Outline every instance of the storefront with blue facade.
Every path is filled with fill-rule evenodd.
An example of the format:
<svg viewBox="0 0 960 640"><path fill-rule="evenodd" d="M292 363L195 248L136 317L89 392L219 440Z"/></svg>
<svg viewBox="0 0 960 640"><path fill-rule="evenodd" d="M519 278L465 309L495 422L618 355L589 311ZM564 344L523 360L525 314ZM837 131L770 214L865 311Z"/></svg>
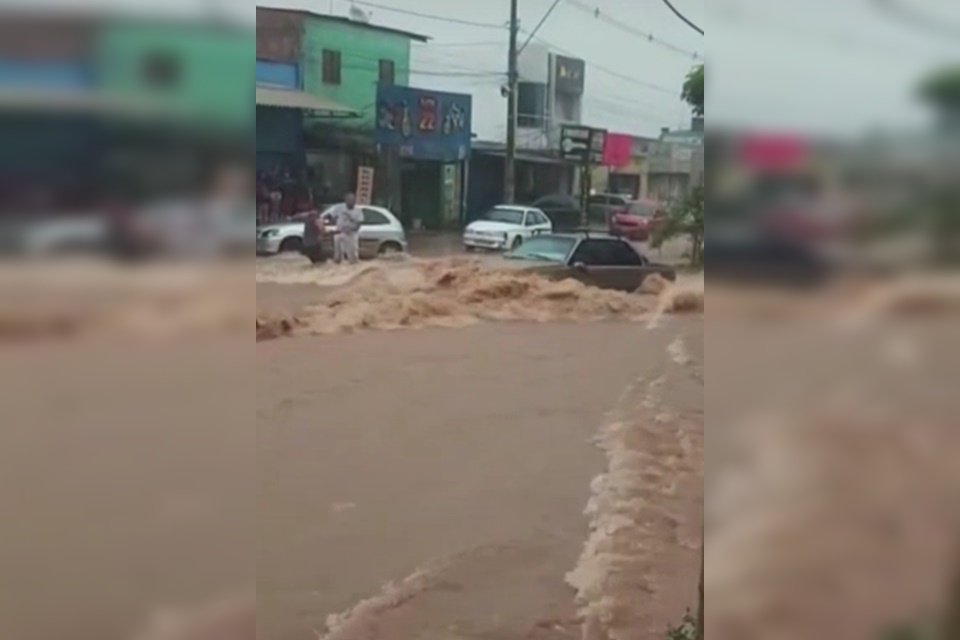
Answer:
<svg viewBox="0 0 960 640"><path fill-rule="evenodd" d="M380 152L397 158L400 170L400 205L397 212L407 228L441 229L462 226L468 160L470 156L471 138L472 98L467 95L396 86L379 86L377 101L376 143Z"/></svg>

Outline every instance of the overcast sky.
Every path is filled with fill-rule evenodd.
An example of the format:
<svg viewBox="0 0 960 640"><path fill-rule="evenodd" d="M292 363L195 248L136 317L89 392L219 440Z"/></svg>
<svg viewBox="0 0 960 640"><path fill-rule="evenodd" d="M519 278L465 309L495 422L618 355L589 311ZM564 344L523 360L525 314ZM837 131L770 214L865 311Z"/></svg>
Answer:
<svg viewBox="0 0 960 640"><path fill-rule="evenodd" d="M603 21L608 18L637 31L649 33L679 49L709 56L708 127L731 125L853 135L875 128L899 129L925 126L928 113L914 99L916 82L930 69L947 62L960 62L960 0L885 0L910 9L910 20L883 10L883 0L709 0L709 11L704 0L672 0L677 7L709 32L709 42L677 20L659 0L563 0L538 34L543 39L588 61L584 117L588 123L623 132L654 135L663 127L688 123L688 111L677 96L682 79L695 60ZM495 102L506 66L508 0L371 0L375 4L502 26L498 29L461 25L367 7L374 23L420 32L434 39L430 45L416 45L412 65L415 70L486 74L461 77L413 74L414 85L474 93L486 108L475 116L481 135L503 134L506 103ZM244 0L29 0L31 6L112 6L150 15L172 14L203 15L213 7L252 25L255 6ZM347 15L350 0L261 0L269 6L284 6ZM519 0L522 25L529 30L539 21L553 0ZM602 18L595 18L578 4L600 9Z"/></svg>
<svg viewBox="0 0 960 640"><path fill-rule="evenodd" d="M537 34L544 41L587 60L584 120L589 124L634 134L656 135L662 126L686 126L690 112L677 96L685 74L696 61L687 51L710 57L708 92L709 125L791 130L830 135L857 135L870 130L902 130L926 126L929 114L914 96L918 80L933 67L960 60L960 0L889 0L910 8L912 20L883 9L883 0L713 0L707 12L704 0L673 0L675 6L711 34L709 42L677 19L660 0L563 0ZM434 38L430 45L416 45L411 66L416 70L502 73L506 65L507 31L447 23L364 6L376 23L417 31ZM495 102L504 76L453 77L413 75L413 84L475 93L486 108L474 118L481 137L503 137L505 102ZM369 0L373 3L445 17L502 25L508 20L509 0ZM531 30L554 0L520 0L521 26ZM349 0L287 0L287 5L346 14ZM654 35L661 43L652 43L628 29ZM600 9L599 19L588 8ZM458 48L451 43L473 43ZM929 24L943 27L935 33Z"/></svg>

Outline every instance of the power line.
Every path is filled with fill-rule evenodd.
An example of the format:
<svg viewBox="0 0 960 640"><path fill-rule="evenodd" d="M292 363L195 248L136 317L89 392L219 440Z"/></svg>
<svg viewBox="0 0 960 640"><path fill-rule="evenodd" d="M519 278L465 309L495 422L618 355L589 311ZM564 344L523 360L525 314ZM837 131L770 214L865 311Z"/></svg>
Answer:
<svg viewBox="0 0 960 640"><path fill-rule="evenodd" d="M529 34L526 40L520 48L519 47L518 53L523 51L546 21L557 7L561 0L554 0L553 4L550 7L535 27Z"/></svg>
<svg viewBox="0 0 960 640"><path fill-rule="evenodd" d="M639 38L644 39L663 48L696 60L703 58L699 52L683 48L649 33L636 29L628 25L626 21L619 20L605 13L602 13L599 7L592 7L579 0L568 0L572 5L584 12L589 14L611 26Z"/></svg>
<svg viewBox="0 0 960 640"><path fill-rule="evenodd" d="M704 31L684 15L672 4L671 0L661 0L676 16L691 28L704 36Z"/></svg>
<svg viewBox="0 0 960 640"><path fill-rule="evenodd" d="M679 98L680 94L678 91L653 83L636 78L611 69L584 58L578 54L554 44L539 36L535 36L535 39L553 49L563 54L583 59L589 65L597 70L624 81L655 91Z"/></svg>
<svg viewBox="0 0 960 640"><path fill-rule="evenodd" d="M400 68L395 66L395 71L404 71L426 75L444 75L436 72L448 71L452 70L456 72L469 72L468 74L450 73L445 75L471 75L494 76L503 76L503 71L482 69L474 67L466 67L459 65L443 62L437 69L425 70L418 70L411 68ZM348 53L343 57L348 60L352 59L371 62L379 64L382 59L353 53ZM319 59L315 56L308 56L307 59L322 63L322 59ZM354 66L350 68L369 69L379 69L379 66L375 67L368 67ZM442 65L448 67L443 70ZM425 61L429 63L432 61Z"/></svg>
<svg viewBox="0 0 960 640"><path fill-rule="evenodd" d="M505 30L505 25L501 24L487 23L449 17L403 9L366 1L367 0L352 0L356 4L376 8L386 11L391 12L444 22L458 24L468 26L501 30Z"/></svg>
<svg viewBox="0 0 960 640"><path fill-rule="evenodd" d="M413 43L429 47L454 48L479 47L494 46L504 46L505 42L495 41L461 42L457 43L453 42L437 42L431 41L426 43Z"/></svg>

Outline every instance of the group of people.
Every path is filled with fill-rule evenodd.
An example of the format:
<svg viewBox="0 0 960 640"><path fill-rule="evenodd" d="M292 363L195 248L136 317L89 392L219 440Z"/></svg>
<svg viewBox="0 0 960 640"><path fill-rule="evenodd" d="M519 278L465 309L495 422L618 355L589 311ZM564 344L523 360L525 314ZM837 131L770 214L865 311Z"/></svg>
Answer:
<svg viewBox="0 0 960 640"><path fill-rule="evenodd" d="M356 205L356 197L354 193L347 193L344 198L344 202L335 206L324 214L318 211L313 212L305 218L303 252L314 264L326 261L322 240L326 232L327 218L331 220L335 228L333 237L334 253L333 259L338 264L345 261L355 265L359 260L359 234L363 221L362 209Z"/></svg>
<svg viewBox="0 0 960 640"><path fill-rule="evenodd" d="M322 196L318 202L314 191L312 171L308 168L302 171L296 176L288 169L275 168L258 172L256 178L257 220L258 224L262 224L279 221L313 209L324 200Z"/></svg>

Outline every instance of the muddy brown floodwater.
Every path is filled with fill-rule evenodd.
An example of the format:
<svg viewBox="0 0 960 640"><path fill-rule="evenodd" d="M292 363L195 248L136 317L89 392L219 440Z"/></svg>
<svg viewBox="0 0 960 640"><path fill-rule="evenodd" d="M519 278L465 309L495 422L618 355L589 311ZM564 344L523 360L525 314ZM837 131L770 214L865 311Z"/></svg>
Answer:
<svg viewBox="0 0 960 640"><path fill-rule="evenodd" d="M683 427L663 426L661 444L692 463L690 490L668 504L677 525L668 532L650 531L648 552L663 551L658 562L638 561L632 568L652 575L618 577L628 590L648 579L643 625L660 632L692 604L699 568L698 533L701 525L702 385L695 371L702 360L702 317L672 317L652 329L641 323L487 323L464 328L296 337L257 344L257 383L259 472L258 637L264 640L462 638L579 638L582 612L597 608L588 582L606 577L604 563L591 562L589 550L591 483L608 470L610 451L595 440L645 393L651 381L670 379L669 391L657 400L685 422ZM566 581L582 554L581 599Z"/></svg>

